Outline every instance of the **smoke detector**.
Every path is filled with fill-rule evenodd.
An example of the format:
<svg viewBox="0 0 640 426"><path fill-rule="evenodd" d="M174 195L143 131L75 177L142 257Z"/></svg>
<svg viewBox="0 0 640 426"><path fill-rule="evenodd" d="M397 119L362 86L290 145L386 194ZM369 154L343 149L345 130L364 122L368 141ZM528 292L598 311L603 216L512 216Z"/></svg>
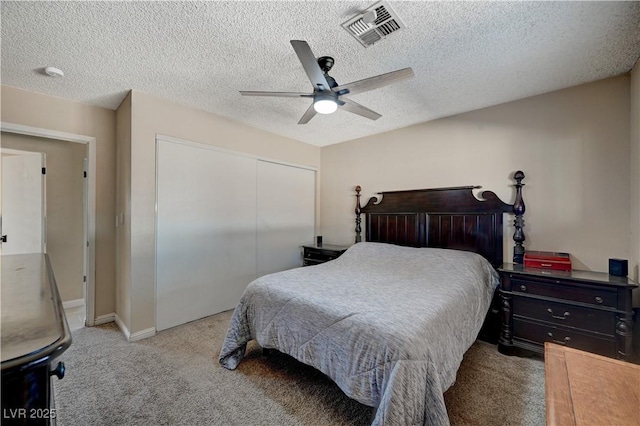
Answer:
<svg viewBox="0 0 640 426"><path fill-rule="evenodd" d="M365 47L368 47L387 37L393 33L405 27L405 25L386 1L380 1L342 24L342 27Z"/></svg>

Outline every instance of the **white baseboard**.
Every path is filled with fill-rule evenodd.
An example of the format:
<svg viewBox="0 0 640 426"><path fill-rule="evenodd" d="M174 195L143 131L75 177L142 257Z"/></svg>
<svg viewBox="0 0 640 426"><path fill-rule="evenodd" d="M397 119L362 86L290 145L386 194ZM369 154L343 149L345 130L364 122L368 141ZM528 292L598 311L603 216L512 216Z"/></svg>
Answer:
<svg viewBox="0 0 640 426"><path fill-rule="evenodd" d="M115 321L118 326L122 332L124 334L127 341L130 341L130 336L131 334L128 329L122 321L118 316L117 314L113 314L115 315Z"/></svg>
<svg viewBox="0 0 640 426"><path fill-rule="evenodd" d="M132 342L144 339L150 337L154 336L156 334L156 330L155 327L152 327L147 329L139 331L134 333L130 335L129 341Z"/></svg>
<svg viewBox="0 0 640 426"><path fill-rule="evenodd" d="M121 330L128 342L132 342L144 339L155 335L157 330L153 327L133 333L132 334L129 330L119 317L115 313L115 321L118 326Z"/></svg>
<svg viewBox="0 0 640 426"><path fill-rule="evenodd" d="M94 319L94 325L99 325L108 323L116 321L115 320L116 315L115 313L112 313L108 314L102 315Z"/></svg>
<svg viewBox="0 0 640 426"><path fill-rule="evenodd" d="M63 308L66 309L78 307L86 305L85 304L85 300L83 299L77 299L73 300L65 301L63 303Z"/></svg>

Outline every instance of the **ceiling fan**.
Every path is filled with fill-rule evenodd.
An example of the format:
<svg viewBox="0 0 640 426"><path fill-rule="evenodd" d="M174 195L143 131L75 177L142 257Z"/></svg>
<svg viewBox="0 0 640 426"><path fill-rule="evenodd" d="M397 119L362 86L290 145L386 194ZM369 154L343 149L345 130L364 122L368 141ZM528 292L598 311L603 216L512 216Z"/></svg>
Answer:
<svg viewBox="0 0 640 426"><path fill-rule="evenodd" d="M292 45L313 86L313 93L250 91L240 91L241 95L250 96L297 97L312 98L313 102L297 124L307 124L316 113L325 114L332 114L339 107L347 111L376 121L381 115L345 97L346 94L356 94L385 86L414 76L413 71L410 67L349 83L339 86L335 79L328 75L334 63L334 58L327 56L323 56L316 59L307 42L298 40L291 40Z"/></svg>

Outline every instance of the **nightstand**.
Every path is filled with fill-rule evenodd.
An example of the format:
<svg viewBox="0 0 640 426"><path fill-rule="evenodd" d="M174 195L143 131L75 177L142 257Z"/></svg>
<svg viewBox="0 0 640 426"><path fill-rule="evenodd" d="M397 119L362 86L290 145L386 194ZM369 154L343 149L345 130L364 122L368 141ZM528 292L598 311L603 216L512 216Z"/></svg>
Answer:
<svg viewBox="0 0 640 426"><path fill-rule="evenodd" d="M551 342L614 358L627 359L631 357L632 345L632 291L639 286L630 279L597 272L576 270L568 271L558 271L525 267L519 264L503 264L500 269L501 281L499 292L501 303L501 333L498 345L499 351L506 354L514 354L518 348L543 354L545 342Z"/></svg>
<svg viewBox="0 0 640 426"><path fill-rule="evenodd" d="M320 264L337 258L351 246L334 245L325 244L321 245L303 245L303 266L308 266Z"/></svg>

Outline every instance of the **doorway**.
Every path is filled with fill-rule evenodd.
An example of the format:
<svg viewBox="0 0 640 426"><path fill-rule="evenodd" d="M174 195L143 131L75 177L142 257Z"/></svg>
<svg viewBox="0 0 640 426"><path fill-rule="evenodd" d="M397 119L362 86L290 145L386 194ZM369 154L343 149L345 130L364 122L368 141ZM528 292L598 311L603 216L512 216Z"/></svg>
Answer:
<svg viewBox="0 0 640 426"><path fill-rule="evenodd" d="M95 300L95 175L95 138L2 122L2 150L9 148L47 153L47 184L45 192L47 207L45 243L46 251L50 257L65 309L74 312L67 317L70 323L90 326L94 324ZM4 193L5 179L2 180ZM58 157L51 155L55 151ZM4 213L4 204L0 209Z"/></svg>

